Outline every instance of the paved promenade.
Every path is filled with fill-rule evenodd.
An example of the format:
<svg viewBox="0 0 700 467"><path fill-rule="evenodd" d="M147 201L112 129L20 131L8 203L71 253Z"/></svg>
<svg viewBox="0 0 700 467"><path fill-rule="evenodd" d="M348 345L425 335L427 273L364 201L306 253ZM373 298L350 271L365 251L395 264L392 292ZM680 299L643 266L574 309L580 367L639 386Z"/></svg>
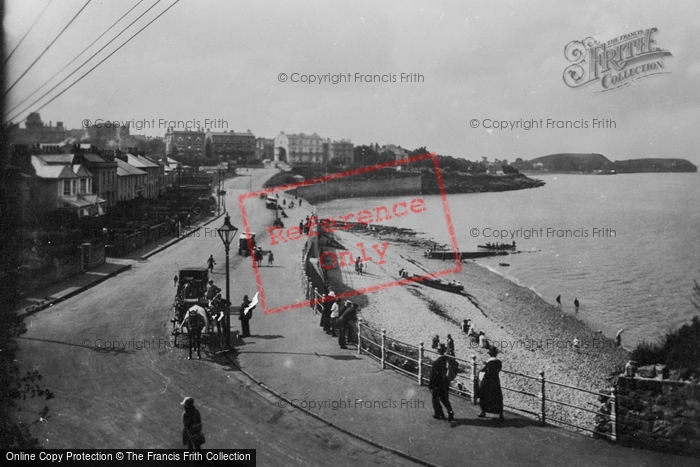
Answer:
<svg viewBox="0 0 700 467"><path fill-rule="evenodd" d="M202 404L211 435L209 447L256 447L262 465L284 465L291 457L281 457L280 439L287 451L296 452L286 440L289 429L301 436L295 459L304 451L305 465L369 465L369 457L379 464L401 464L378 449L367 458L367 448L345 437L329 434L321 425L287 404L289 400L333 426L425 465L454 466L469 465L668 466L697 465L697 460L615 446L560 429L539 426L536 422L507 413L503 424L477 418L478 408L467 401L452 397L456 420L451 424L433 419L429 391L411 379L389 370L381 370L376 361L359 354L353 345L344 350L318 326L320 317L307 307L265 316L259 306L251 322L252 337L238 340L232 359L248 376L284 399L272 396L256 399L253 407L242 391L260 391L259 385L236 386L226 407L217 407L214 396L207 394L227 385L226 380L238 371L217 372L213 364L193 366L179 349L114 354L94 353L71 345L62 349L92 363L79 366L86 371L102 363L104 374L114 367L118 374L109 380L119 393L97 394L94 408L109 415L129 411L128 405L110 409L125 391L139 404L148 405L143 411L158 422L154 432L153 423L137 428L140 441L154 447L177 447L167 444L173 435L166 425L177 421L178 413L167 415L183 392L193 394ZM275 254L274 267L263 266L259 270L269 309L303 300L300 284L302 240L271 246L266 231L258 229L258 243ZM29 345L50 331L67 336L66 331L53 331L71 311L63 304L60 309L37 314L34 328L24 340L28 361L47 359L52 355L41 352L51 341ZM133 263L135 270L126 275L152 270L136 259L111 261L102 272L79 276L36 296L76 294ZM241 293L254 294L255 283L249 262L243 261L236 268L234 305L238 305ZM89 446L131 439L120 418L101 428L105 435L80 443ZM61 427L62 413L78 413L77 405L86 404L84 398L69 399L71 388L65 388L55 404L58 413L51 426ZM286 226L295 225L309 213L306 207L287 210ZM138 388L118 384L133 366L131 381L140 380ZM173 248L181 256L203 241ZM193 391L193 381L209 378L200 391ZM166 319L165 311L150 315L147 321ZM169 293L171 276L170 272L160 280ZM105 290L98 295L109 299L119 292ZM105 314L100 320L121 319L121 310L111 318ZM239 321L232 317L233 330L239 330ZM150 261L162 269L156 254ZM46 372L56 364L45 361ZM234 212L234 225L242 225ZM175 374L172 383L165 375ZM71 307L88 306L72 302ZM214 432L214 426L228 428ZM108 282L125 280L120 276ZM145 367L154 369L144 374ZM80 383L83 392L87 383Z"/></svg>
<svg viewBox="0 0 700 467"><path fill-rule="evenodd" d="M506 413L506 421L499 425L494 419L478 419L479 408L462 399L451 397L456 418L452 424L432 418L431 396L427 388L419 386L416 381L390 370L382 370L377 362L364 355L358 356L356 347L350 344L347 350L340 349L337 340L324 333L319 325L320 318L309 307L265 316L259 312L251 322L252 337L245 339L239 349L238 361L241 368L259 382L272 389L288 400L314 413L336 426L428 463L441 466L478 465L520 466L525 465L566 465L573 466L610 465L647 466L668 465L695 465L696 460L615 446L556 428L539 426L537 422ZM265 250L272 248L275 253L275 267L260 267L263 288L270 308L304 300L299 280L302 272L299 262L302 240L270 247L269 238L259 234L259 242ZM304 209L287 210L291 217L285 220L286 226L295 225L310 212Z"/></svg>

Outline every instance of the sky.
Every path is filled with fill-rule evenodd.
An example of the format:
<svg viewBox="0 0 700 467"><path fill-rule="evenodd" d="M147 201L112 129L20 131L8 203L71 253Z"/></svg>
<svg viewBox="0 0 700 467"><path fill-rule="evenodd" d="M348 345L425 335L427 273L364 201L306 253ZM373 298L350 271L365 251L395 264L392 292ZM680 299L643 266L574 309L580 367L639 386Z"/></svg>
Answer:
<svg viewBox="0 0 700 467"><path fill-rule="evenodd" d="M437 153L471 160L533 158L558 152L599 153L614 161L647 157L684 158L700 166L696 132L700 124L700 51L697 32L700 21L700 4L696 1L481 1L459 2L410 0L392 1L313 1L161 0L143 0L129 15L40 92L37 97L67 75L149 7L156 6L64 84L13 121L18 122L96 64L168 6L172 8L64 94L39 111L44 122L62 121L67 128L81 128L83 120L131 122L131 133L164 136L168 121L188 122L217 131L252 131L256 136L272 138L280 133L315 133L334 140L349 139L355 144L396 144L409 149L424 147ZM578 88L569 88L562 77L570 64L563 51L569 43L590 37L601 42L656 27L655 46L671 53L663 59L665 73L635 81L607 93L598 81ZM18 79L87 1L7 0L4 24L8 54L48 4L45 13L6 64L6 88ZM92 1L7 96L10 110L69 62L140 0ZM390 82L357 82L357 75L379 75ZM519 128L495 129L493 122L520 122ZM311 75L326 75L325 83L300 82ZM344 75L344 83L328 83L332 75ZM558 121L585 128L558 128ZM526 131L525 120L542 123ZM414 78L414 82L401 82L402 72ZM604 122L593 129L594 119Z"/></svg>

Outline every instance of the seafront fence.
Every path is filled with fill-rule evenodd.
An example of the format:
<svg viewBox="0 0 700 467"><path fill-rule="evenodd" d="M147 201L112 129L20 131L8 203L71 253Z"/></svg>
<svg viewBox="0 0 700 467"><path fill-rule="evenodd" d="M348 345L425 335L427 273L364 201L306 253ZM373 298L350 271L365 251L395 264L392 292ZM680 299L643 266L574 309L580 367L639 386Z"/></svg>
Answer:
<svg viewBox="0 0 700 467"><path fill-rule="evenodd" d="M546 425L554 425L578 433L588 434L614 442L618 442L617 425L618 398L614 386L605 393L596 392L559 382L546 379L544 370L537 377L503 369L500 376L504 399L504 407ZM423 341L415 345L388 336L385 329L377 330L365 324L362 318L357 319L357 351L359 355L364 354L377 361L383 370L389 368L414 379L421 386L428 382L432 363L439 355L435 350L425 348ZM470 400L475 406L478 402L479 367L476 356L472 355L468 361L455 356L459 368L457 376L451 384L450 390L453 394ZM301 285L305 298L316 315L322 313L325 295L315 287L305 269L301 276ZM308 249L305 244L301 259L302 266L306 266Z"/></svg>
<svg viewBox="0 0 700 467"><path fill-rule="evenodd" d="M590 399L598 401L601 393L546 379L544 370L540 372L539 377L506 370L501 370L501 389L508 394L504 396L504 407L538 421L544 425L556 425L577 432L583 432L617 442L617 398L614 388L605 396L608 400L605 406L607 410L601 411L601 402L596 403L588 402L599 408L595 409L562 400L562 392L576 392L575 400ZM424 343L420 342L417 346L387 336L385 328L380 331L372 328L359 319L357 324L358 344L358 354L365 354L379 362L382 369L390 368L416 380L420 386L428 382L432 363L439 355L435 350L425 348ZM470 400L474 404L478 404L478 377L480 369L476 356L472 355L469 360L453 357L457 361L459 368L457 378L452 382L450 390L456 395ZM581 412L588 415L583 417L572 416L572 411Z"/></svg>

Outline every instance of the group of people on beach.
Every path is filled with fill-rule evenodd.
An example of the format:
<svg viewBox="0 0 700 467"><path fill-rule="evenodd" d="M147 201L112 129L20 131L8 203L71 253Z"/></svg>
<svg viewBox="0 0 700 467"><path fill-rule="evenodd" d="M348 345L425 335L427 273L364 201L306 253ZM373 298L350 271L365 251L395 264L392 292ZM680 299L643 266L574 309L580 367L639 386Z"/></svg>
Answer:
<svg viewBox="0 0 700 467"><path fill-rule="evenodd" d="M327 334L338 338L338 343L341 349L345 349L348 343L355 343L355 324L357 320L358 305L348 300L344 300L336 299L336 294L331 290L328 295L328 300L323 304L320 325Z"/></svg>
<svg viewBox="0 0 700 467"><path fill-rule="evenodd" d="M579 313L580 303L577 297L574 300L574 304L576 313ZM556 302L558 307L560 308L562 307L561 296L562 295L558 295L556 298Z"/></svg>
<svg viewBox="0 0 700 467"><path fill-rule="evenodd" d="M492 347L488 339L483 331L477 331L473 325L470 319L465 319L467 320L463 320L461 327L463 332L475 343L479 345L479 347L487 350Z"/></svg>

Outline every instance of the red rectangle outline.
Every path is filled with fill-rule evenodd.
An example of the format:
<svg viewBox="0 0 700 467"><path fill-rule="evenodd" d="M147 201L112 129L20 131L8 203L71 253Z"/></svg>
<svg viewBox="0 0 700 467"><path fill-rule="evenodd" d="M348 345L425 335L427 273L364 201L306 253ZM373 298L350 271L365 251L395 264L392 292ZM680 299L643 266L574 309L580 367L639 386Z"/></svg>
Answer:
<svg viewBox="0 0 700 467"><path fill-rule="evenodd" d="M393 161L353 169L340 173L326 175L309 180L300 181L291 184L264 189L239 195L238 201L244 226L244 233L251 234L244 203L250 198L259 198L260 196L289 190L302 186L306 186L340 178L362 174L382 169L432 158L447 225L451 244L455 259L455 267L424 275L407 278L336 295L335 299L348 298L353 296L385 289L390 287L404 285L459 272L463 269L456 238L438 159L436 153L426 153L419 155L411 156ZM251 256L257 289L259 294L259 302L265 315L272 314L304 307L312 307L312 300L307 300L271 309L267 309L260 271L253 256Z"/></svg>

